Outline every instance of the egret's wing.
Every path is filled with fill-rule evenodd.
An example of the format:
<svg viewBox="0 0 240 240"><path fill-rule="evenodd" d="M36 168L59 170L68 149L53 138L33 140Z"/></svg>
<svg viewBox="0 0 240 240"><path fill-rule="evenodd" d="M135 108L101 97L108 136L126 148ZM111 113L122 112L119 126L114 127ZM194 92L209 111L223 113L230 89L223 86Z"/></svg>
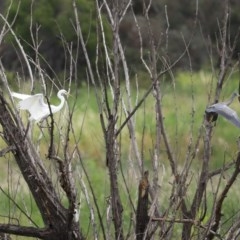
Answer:
<svg viewBox="0 0 240 240"><path fill-rule="evenodd" d="M19 102L19 105L20 109L29 111L31 115L30 120L34 119L34 120L38 121L47 116L48 114L49 116L49 108L47 104L45 103L44 102L44 98L43 94L35 94L37 95L33 95Z"/></svg>
<svg viewBox="0 0 240 240"><path fill-rule="evenodd" d="M26 99L30 97L32 97L32 95L23 94L14 92L11 92L11 95L16 98L23 100Z"/></svg>
<svg viewBox="0 0 240 240"><path fill-rule="evenodd" d="M236 112L232 109L226 105L221 103L217 103L210 106L206 109L206 112L209 113L214 112L224 117L225 118L229 121L236 126L240 128L240 119Z"/></svg>

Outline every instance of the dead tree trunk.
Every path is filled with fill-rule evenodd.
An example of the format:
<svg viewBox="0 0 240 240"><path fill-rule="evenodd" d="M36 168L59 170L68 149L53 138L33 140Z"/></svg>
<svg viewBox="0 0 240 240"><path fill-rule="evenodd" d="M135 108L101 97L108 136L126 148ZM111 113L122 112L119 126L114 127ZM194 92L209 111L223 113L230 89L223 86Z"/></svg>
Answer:
<svg viewBox="0 0 240 240"><path fill-rule="evenodd" d="M119 156L117 144L115 137L115 120L114 118L110 116L109 123L109 125L106 131L106 137L105 135L106 143L106 151L107 149L106 155L107 165L109 169L110 180L111 200L112 211L114 227L115 227L115 239L123 239L122 219L122 215L123 209L121 202L120 197L118 186L118 177L117 173L118 165L118 156Z"/></svg>
<svg viewBox="0 0 240 240"><path fill-rule="evenodd" d="M137 240L141 240L144 239L145 230L146 230L149 221L148 210L148 196L149 188L148 175L148 171L145 171L144 175L142 179L139 184L138 201L136 217L136 238Z"/></svg>
<svg viewBox="0 0 240 240"><path fill-rule="evenodd" d="M72 221L69 212L61 203L59 198L56 193L52 183L45 169L39 156L23 128L14 116L11 115L9 108L2 94L0 94L0 121L3 131L3 139L11 149L20 170L35 200L41 214L45 227L44 229L32 228L23 228L20 226L17 227L10 224L6 225L2 224L0 227L0 232L4 232L19 235L36 237L48 240L54 240L83 239L79 229L78 223ZM69 224L70 220L72 224Z"/></svg>

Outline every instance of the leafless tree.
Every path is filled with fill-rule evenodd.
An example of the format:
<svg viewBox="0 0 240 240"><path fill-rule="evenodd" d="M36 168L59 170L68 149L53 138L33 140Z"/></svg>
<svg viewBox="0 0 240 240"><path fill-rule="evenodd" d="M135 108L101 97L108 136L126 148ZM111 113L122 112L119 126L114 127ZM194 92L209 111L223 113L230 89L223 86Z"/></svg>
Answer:
<svg viewBox="0 0 240 240"><path fill-rule="evenodd" d="M0 152L0 156L6 158L10 162L13 157L37 206L43 223L42 227L37 224L26 206L22 208L17 201L18 190L12 191L10 186L0 188L7 200L24 215L31 225L26 227L18 224L16 217L6 216L7 223L0 223L0 233L27 236L43 239L85 239L87 230L82 228L82 223L78 217L80 198L87 204L89 212L89 227L92 239L152 239L156 236L160 239L238 239L240 217L233 214L234 223L225 231L221 231L225 200L236 181L240 170L240 153L238 152L230 163L225 163L221 168L212 170L209 165L213 157L211 150L217 115L206 116L202 112L202 122L198 129L198 136L194 135L196 124L194 124L195 110L192 105L189 136L184 159L178 163L178 155L165 123L163 80L166 76L171 76L173 99L176 93L175 88L174 67L183 55L188 56L190 73L192 71L190 45L194 39L183 40L185 48L179 58L172 62L168 59L168 31L170 26L166 6L165 8L166 26L159 40L155 37L149 12L153 1L143 1L143 17L147 27L148 44L143 46L143 33L138 17L134 15L131 0L95 1L98 25L97 32L96 61L91 63L88 53L76 2L73 0L74 27L78 40L77 51L82 52L86 61L86 77L89 84L94 89L103 139L109 186L109 195L104 206L100 204L91 176L86 167L79 145L80 133L76 132L73 119L75 112L75 104L67 109L67 117L64 125L51 114L46 122L48 129L40 128L37 144L33 133L38 127L30 123L24 124L11 98L9 82L3 64L0 65L0 76L2 84L2 91L0 95L0 113L1 135L4 145ZM41 67L38 41L36 35L32 33L33 48L36 53L35 59L29 59L6 16L0 15L3 25L0 37L0 46L8 32L13 35L22 56L23 64L27 66L32 92L39 81L44 95L49 96L48 86L60 86L72 90L72 82L76 83L78 78L78 53L73 54L71 44L62 39L63 44L70 61L68 72L69 80L63 83L51 79ZM139 56L149 85L142 96L133 97L129 65L119 31L122 22L127 13L132 14L139 43ZM209 96L215 103L219 100L225 83L229 75L239 65L232 62L233 55L239 36L238 32L231 46L228 34L230 11L229 1L225 0L225 11L223 19L219 24L218 51L220 60L219 73L215 72L215 65L211 66L217 80L211 87ZM154 99L154 130L151 149L146 149L144 143L146 119L142 128L142 138L137 137L136 114L146 108L145 104L150 97ZM103 23L103 16L107 17L112 36L112 44L108 46L106 40L106 30ZM208 202L208 192L215 177L217 184L213 191L213 203ZM39 142L44 139L48 146L46 155L38 151ZM198 171L194 170L199 150L201 148L202 156ZM196 1L196 18L194 24L194 31L198 26L198 1ZM146 162L145 151L150 151L151 166ZM128 158L123 155L123 147L129 145ZM194 102L194 91L188 100ZM136 74L136 84L134 88L138 88L138 77ZM129 174L133 176L132 184L128 178ZM168 189L164 199L163 188ZM230 176L223 182L225 173ZM171 108L177 112L177 104ZM179 137L176 133L175 140L180 141ZM123 198L122 189L126 192ZM128 226L124 223L127 217ZM127 162L129 169L124 166ZM33 73L32 66L37 74Z"/></svg>

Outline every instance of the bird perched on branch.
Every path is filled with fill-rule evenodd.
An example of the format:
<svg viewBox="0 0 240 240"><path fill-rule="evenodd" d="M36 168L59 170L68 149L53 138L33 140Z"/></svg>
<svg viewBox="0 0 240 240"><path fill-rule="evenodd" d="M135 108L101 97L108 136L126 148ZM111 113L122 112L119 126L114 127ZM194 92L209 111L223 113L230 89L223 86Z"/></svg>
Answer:
<svg viewBox="0 0 240 240"><path fill-rule="evenodd" d="M238 97L240 96L238 93L234 92L229 100L225 102L222 102L214 104L206 108L207 120L211 121L210 120L211 117L208 116L211 116L216 119L216 114L218 114L222 116L236 126L240 128L240 119L237 113L232 109L229 106L238 95Z"/></svg>
<svg viewBox="0 0 240 240"><path fill-rule="evenodd" d="M68 96L68 92L66 90L62 89L63 90L58 91L57 96L61 101L59 105L57 106L53 105L49 105L44 102L44 95L41 93L33 95L28 95L14 92L10 92L12 96L21 100L19 103L19 108L22 110L27 110L30 114L29 120L34 120L38 122L44 119L50 115L52 113L53 114L61 110L65 102L65 100L64 96ZM50 111L51 108L51 112Z"/></svg>

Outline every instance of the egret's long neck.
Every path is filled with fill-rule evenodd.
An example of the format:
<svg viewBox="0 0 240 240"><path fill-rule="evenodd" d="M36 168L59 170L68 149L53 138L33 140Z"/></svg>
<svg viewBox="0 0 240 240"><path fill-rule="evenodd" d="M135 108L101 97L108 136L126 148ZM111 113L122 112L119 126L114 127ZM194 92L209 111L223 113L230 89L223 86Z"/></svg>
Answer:
<svg viewBox="0 0 240 240"><path fill-rule="evenodd" d="M57 97L59 98L61 102L60 103L57 107L58 107L58 110L60 110L63 106L65 102L65 98L61 95Z"/></svg>
<svg viewBox="0 0 240 240"><path fill-rule="evenodd" d="M65 102L65 99L62 95L58 95L58 97L60 100L61 101L60 104L56 106L52 105L51 106L52 113L53 113L57 112L61 110Z"/></svg>

